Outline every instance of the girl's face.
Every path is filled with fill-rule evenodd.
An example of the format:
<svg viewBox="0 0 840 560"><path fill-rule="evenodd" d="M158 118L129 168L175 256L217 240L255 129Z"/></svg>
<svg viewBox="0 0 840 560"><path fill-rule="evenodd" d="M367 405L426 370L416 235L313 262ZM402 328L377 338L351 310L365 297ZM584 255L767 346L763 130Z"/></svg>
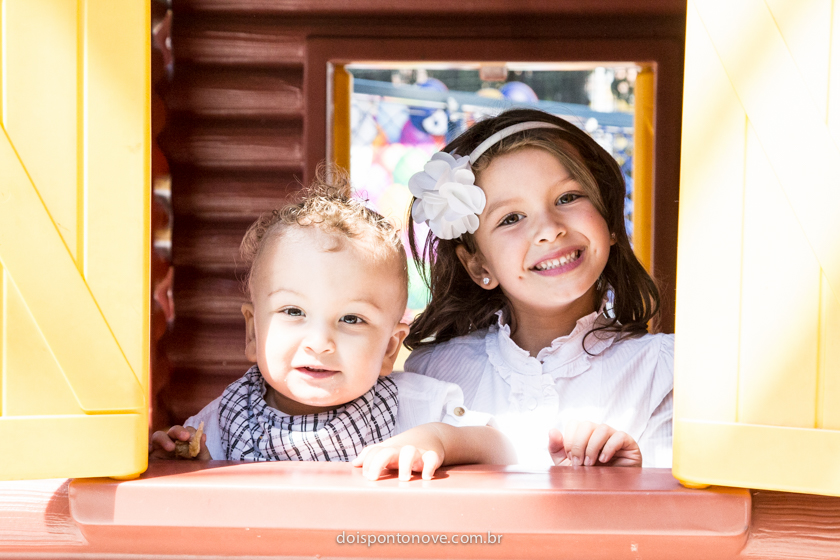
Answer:
<svg viewBox="0 0 840 560"><path fill-rule="evenodd" d="M461 249L459 255L473 278L480 286L489 289L499 285L510 301L517 316L523 313L575 313L578 318L593 311L595 304L596 282L605 267L613 240L605 220L589 199L582 187L555 156L540 148L524 148L495 158L479 176L477 182L487 197L486 210L479 216L480 226L474 234L479 252L471 256ZM489 284L482 283L485 277L491 279Z"/></svg>

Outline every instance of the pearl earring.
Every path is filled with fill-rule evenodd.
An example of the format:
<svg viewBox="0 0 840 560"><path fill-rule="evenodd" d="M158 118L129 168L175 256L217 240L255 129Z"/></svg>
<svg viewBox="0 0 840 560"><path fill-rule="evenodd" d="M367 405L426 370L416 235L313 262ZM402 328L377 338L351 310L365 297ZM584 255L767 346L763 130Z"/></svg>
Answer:
<svg viewBox="0 0 840 560"><path fill-rule="evenodd" d="M490 279L488 277L484 277L483 280L482 279L484 285L488 285L490 283Z"/></svg>

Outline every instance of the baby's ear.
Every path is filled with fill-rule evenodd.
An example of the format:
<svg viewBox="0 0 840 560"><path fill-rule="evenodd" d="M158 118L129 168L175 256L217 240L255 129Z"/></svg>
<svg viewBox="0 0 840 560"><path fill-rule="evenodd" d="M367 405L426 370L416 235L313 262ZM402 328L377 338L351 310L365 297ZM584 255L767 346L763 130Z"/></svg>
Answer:
<svg viewBox="0 0 840 560"><path fill-rule="evenodd" d="M245 356L250 362L257 363L257 344L255 330L254 309L253 304L249 303L242 304L241 311L245 320L245 329L246 339Z"/></svg>
<svg viewBox="0 0 840 560"><path fill-rule="evenodd" d="M385 377L391 373L400 351L403 341L409 333L409 325L401 322L396 325L393 333L389 340L383 360L380 376Z"/></svg>
<svg viewBox="0 0 840 560"><path fill-rule="evenodd" d="M484 258L479 249L472 255L463 244L459 244L456 248L456 254L462 264L471 278L478 286L487 290L491 290L498 286L498 282L492 273L487 269Z"/></svg>

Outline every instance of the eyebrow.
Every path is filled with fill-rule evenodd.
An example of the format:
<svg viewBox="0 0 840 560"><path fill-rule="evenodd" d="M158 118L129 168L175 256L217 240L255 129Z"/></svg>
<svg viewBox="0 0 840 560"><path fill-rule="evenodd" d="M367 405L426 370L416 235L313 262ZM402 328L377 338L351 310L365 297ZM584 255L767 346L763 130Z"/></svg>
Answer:
<svg viewBox="0 0 840 560"><path fill-rule="evenodd" d="M379 305L375 303L372 299L354 299L347 303L356 304L364 304L369 305L381 313L387 311ZM275 294L283 292L291 294L302 297L305 297L301 293L291 289L281 287L272 291L267 295L270 297Z"/></svg>
<svg viewBox="0 0 840 560"><path fill-rule="evenodd" d="M275 294L282 292L286 292L295 295L300 296L304 295L292 289L290 289L281 287L276 289L272 291L268 294L269 297Z"/></svg>
<svg viewBox="0 0 840 560"><path fill-rule="evenodd" d="M513 198L500 200L493 203L486 208L486 215L489 216L496 210L500 207L517 202L517 201L521 200L521 196L516 198Z"/></svg>
<svg viewBox="0 0 840 560"><path fill-rule="evenodd" d="M504 206L508 204L512 204L522 200L522 197L515 197L497 201L489 205L485 210L486 215L489 216L496 210L500 207ZM569 172L564 178L559 179L555 182L555 186L564 184L570 181L577 181Z"/></svg>

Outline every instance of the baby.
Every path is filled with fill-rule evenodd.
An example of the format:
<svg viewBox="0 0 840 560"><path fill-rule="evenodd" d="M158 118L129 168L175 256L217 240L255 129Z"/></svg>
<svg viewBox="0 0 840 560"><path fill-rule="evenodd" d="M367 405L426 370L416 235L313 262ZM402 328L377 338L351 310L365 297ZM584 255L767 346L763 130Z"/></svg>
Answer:
<svg viewBox="0 0 840 560"><path fill-rule="evenodd" d="M398 232L391 223L351 196L348 180L340 175L331 185L319 172L319 178L294 201L254 222L244 237L240 250L250 268L246 283L250 302L243 305L247 359L256 364L206 407L182 425L152 434L152 457L173 458L176 441L188 441L202 421L205 426L197 459L353 461L369 479L377 479L385 469L398 469L400 479L409 479L414 471L429 479L440 465L471 463L508 464L516 461L510 442L493 427L490 415L467 410L459 386L411 373L390 373L409 328L402 320L407 298L407 259Z"/></svg>

